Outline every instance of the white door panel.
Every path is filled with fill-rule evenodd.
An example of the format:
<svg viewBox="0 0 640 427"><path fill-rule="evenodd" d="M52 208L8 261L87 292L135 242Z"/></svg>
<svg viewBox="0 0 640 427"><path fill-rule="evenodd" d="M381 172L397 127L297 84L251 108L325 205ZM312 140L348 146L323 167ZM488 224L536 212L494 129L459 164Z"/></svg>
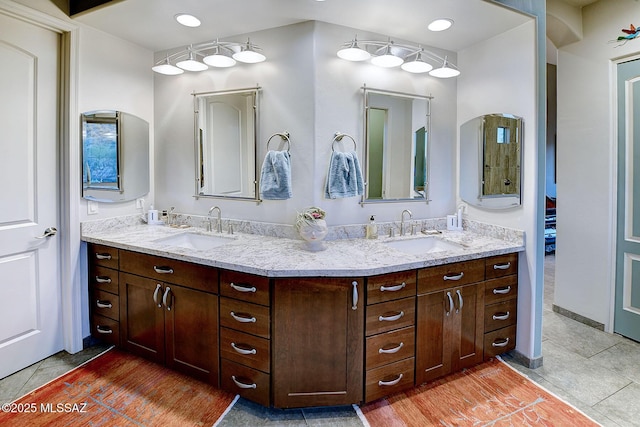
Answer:
<svg viewBox="0 0 640 427"><path fill-rule="evenodd" d="M0 193L0 314L0 378L19 370L62 349L61 308L59 258L59 236L40 238L47 227L57 227L59 213L58 198L58 127L59 35L49 30L0 14L0 62L2 66L0 82L0 130L0 180L3 184Z"/></svg>

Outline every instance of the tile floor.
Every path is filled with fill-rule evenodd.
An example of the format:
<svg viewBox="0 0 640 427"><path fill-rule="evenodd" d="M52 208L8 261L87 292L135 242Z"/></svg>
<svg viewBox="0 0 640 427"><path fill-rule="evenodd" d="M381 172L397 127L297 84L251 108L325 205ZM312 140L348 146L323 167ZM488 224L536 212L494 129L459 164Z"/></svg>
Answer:
<svg viewBox="0 0 640 427"><path fill-rule="evenodd" d="M545 264L545 296L543 326L543 366L534 370L526 368L507 357L507 362L547 389L575 406L604 426L640 426L640 344L619 336L605 333L577 322L552 311L555 262L555 255L548 255ZM293 410L271 410L244 400L240 399L219 425L223 427L252 426L326 426L347 427L363 425L351 407ZM62 352L52 356L0 381L0 404L12 401L89 359L106 348L102 346L94 346L74 355Z"/></svg>

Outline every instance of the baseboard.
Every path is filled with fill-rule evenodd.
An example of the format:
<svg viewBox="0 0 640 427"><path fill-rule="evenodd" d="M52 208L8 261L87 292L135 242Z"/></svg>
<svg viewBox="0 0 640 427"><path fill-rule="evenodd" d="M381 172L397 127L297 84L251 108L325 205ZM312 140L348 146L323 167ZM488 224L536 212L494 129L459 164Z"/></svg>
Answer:
<svg viewBox="0 0 640 427"><path fill-rule="evenodd" d="M537 369L543 365L543 355L536 358L530 358L519 352L515 350L508 353L513 360L518 363L530 369Z"/></svg>
<svg viewBox="0 0 640 427"><path fill-rule="evenodd" d="M586 325L592 327L601 331L605 330L604 324L600 323L588 318L553 304L552 309L555 312L559 314Z"/></svg>

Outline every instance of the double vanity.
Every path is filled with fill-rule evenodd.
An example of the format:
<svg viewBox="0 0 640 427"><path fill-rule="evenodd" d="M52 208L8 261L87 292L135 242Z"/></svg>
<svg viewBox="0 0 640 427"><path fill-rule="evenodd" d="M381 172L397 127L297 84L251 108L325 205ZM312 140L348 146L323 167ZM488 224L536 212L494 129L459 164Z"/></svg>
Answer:
<svg viewBox="0 0 640 427"><path fill-rule="evenodd" d="M416 234L371 240L360 238L365 226L335 227L324 252L304 251L304 241L296 239L288 226L264 225L262 235L237 231L256 231L256 224L235 224L235 234L207 232L197 227L182 228L142 225L139 220L128 218L83 223L82 238L88 244L90 320L92 336L266 406L281 408L339 405L368 402L460 370L515 348L518 272L518 252L524 250L522 233L467 221L463 232L444 231L444 221L422 221Z"/></svg>

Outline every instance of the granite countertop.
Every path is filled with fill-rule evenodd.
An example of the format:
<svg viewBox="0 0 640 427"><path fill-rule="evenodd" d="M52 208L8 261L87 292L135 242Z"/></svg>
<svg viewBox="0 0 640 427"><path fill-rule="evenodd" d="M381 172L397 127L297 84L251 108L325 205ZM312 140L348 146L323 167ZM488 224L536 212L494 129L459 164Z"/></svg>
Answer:
<svg viewBox="0 0 640 427"><path fill-rule="evenodd" d="M419 233L415 236L388 237L371 240L360 238L348 238L325 241L326 250L313 252L306 249L306 242L292 238L276 237L244 233L236 233L232 235L207 232L198 227L176 228L160 225L135 224L115 227L86 227L82 226L82 241L112 246L117 248L248 273L271 277L354 277L375 275L523 251L525 239L502 239L469 231L441 231L429 236ZM414 254L392 247L385 242L421 239L441 239L459 244L457 248ZM206 250L198 250L167 243L161 240L184 233L193 233L218 237L218 239L228 239L228 243Z"/></svg>

